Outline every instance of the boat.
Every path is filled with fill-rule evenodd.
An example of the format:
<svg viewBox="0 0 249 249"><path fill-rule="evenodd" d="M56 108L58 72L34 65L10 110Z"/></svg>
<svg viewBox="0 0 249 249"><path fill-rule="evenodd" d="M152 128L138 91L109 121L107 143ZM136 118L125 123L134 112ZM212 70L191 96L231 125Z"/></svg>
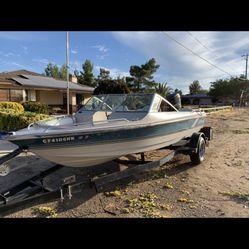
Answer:
<svg viewBox="0 0 249 249"><path fill-rule="evenodd" d="M183 139L190 137L193 133L197 133L204 126L206 114L202 112L189 110L181 111L175 108L171 103L161 96L157 94L105 94L101 95L93 95L74 115L65 115L53 117L46 120L33 123L26 128L13 132L6 133L1 138L10 142L15 146L29 151L52 162L66 166L73 167L83 167L101 164L129 154L140 153L157 149L174 144Z"/></svg>

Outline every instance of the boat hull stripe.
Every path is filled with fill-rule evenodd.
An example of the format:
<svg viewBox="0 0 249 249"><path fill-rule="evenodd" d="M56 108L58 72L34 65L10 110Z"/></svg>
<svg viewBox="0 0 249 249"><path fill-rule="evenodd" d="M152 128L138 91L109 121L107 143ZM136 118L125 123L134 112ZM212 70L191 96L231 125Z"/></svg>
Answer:
<svg viewBox="0 0 249 249"><path fill-rule="evenodd" d="M74 135L66 136L58 136L46 138L46 137L26 139L25 140L21 139L19 140L17 139L10 141L20 146L28 145L30 149L35 148L40 148L50 146L60 147L76 145L96 144L110 142L115 141L119 141L131 139L138 139L145 138L153 136L161 136L181 131L195 127L203 126L205 119L203 118L198 118L198 121L195 117L195 119L184 120L180 122L171 123L167 123L154 126L146 127L140 127L132 129L122 129L113 131L109 131L93 133L83 133L85 134L78 133Z"/></svg>

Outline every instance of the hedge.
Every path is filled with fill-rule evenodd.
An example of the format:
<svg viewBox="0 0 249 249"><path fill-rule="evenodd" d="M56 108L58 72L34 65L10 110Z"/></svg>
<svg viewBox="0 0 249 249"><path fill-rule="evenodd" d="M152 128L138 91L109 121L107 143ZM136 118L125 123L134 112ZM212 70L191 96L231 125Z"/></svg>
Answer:
<svg viewBox="0 0 249 249"><path fill-rule="evenodd" d="M24 113L24 108L21 104L14 102L0 102L0 109L1 111L6 109L11 110L13 110L8 112L11 112L19 113Z"/></svg>
<svg viewBox="0 0 249 249"><path fill-rule="evenodd" d="M14 113L8 112L10 110L0 110L0 130L3 131L13 131L25 128L26 127L31 123L44 119L48 117L48 115L42 114L38 114L29 112L25 112L21 114Z"/></svg>
<svg viewBox="0 0 249 249"><path fill-rule="evenodd" d="M38 102L32 101L28 101L21 104L23 105L25 111L38 113L41 114L48 114L48 106L45 104Z"/></svg>

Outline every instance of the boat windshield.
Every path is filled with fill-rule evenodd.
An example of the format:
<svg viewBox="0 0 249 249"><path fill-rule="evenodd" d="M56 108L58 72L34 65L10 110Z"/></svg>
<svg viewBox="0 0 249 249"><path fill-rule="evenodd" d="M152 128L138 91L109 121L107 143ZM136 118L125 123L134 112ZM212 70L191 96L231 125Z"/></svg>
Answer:
<svg viewBox="0 0 249 249"><path fill-rule="evenodd" d="M119 94L121 95L116 94L114 95L103 95L93 96L79 111L87 110L102 111L109 111L122 112L126 111L130 112L135 111L148 112L149 109L153 98L153 94L148 94L144 95L140 94L133 94L129 95Z"/></svg>

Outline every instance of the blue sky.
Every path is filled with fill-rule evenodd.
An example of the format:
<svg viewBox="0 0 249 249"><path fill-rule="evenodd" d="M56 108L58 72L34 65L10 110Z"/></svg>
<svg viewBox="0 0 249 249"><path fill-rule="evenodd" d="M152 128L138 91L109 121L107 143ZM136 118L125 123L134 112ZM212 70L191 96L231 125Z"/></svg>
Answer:
<svg viewBox="0 0 249 249"><path fill-rule="evenodd" d="M100 66L111 71L111 75L115 77L129 75L129 69L131 65L139 65L143 64L151 58L155 58L160 67L155 75L155 79L161 82L166 82L173 88L181 88L186 94L188 91L188 85L194 80L199 80L203 88L208 89L211 81L220 78L226 78L230 75L236 76L245 72L245 60L241 56L249 51L249 32L185 32L183 31L179 32L73 32L69 32L69 51L70 71L72 72L76 69L80 70L82 64L86 59L90 59L94 65L94 72L97 77ZM41 73L49 62L61 65L65 63L65 32L0 32L0 72L25 69ZM200 56L219 67L218 69L196 56L186 49L179 45L176 40Z"/></svg>

